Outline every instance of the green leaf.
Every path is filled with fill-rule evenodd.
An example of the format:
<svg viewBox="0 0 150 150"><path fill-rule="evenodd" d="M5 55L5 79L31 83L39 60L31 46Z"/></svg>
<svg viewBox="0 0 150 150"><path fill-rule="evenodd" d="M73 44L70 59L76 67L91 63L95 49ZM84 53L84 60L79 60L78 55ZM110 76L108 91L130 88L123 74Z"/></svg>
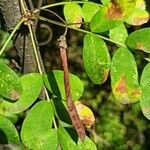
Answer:
<svg viewBox="0 0 150 150"><path fill-rule="evenodd" d="M102 4L104 5L108 4L111 0L101 0Z"/></svg>
<svg viewBox="0 0 150 150"><path fill-rule="evenodd" d="M149 79L150 75L150 63L148 63L145 67L142 73L141 80L140 82L142 91L142 96L140 102L141 108L144 115L144 116L150 120L150 87L149 89L150 85L150 77Z"/></svg>
<svg viewBox="0 0 150 150"><path fill-rule="evenodd" d="M93 34L87 34L84 38L83 56L83 61L85 69L88 75L92 81L96 84L100 84L105 82L108 76L109 71L110 67L110 58L108 50L106 45L104 41L95 35Z"/></svg>
<svg viewBox="0 0 150 150"><path fill-rule="evenodd" d="M122 44L126 43L125 42L125 38L126 39L128 35L126 27L125 28L124 24L122 24L117 27L111 30L110 31L109 33L110 39Z"/></svg>
<svg viewBox="0 0 150 150"><path fill-rule="evenodd" d="M100 8L98 4L89 2L90 3L85 3L82 8L82 12L84 21L86 22L90 22L92 18Z"/></svg>
<svg viewBox="0 0 150 150"><path fill-rule="evenodd" d="M88 137L86 136L84 141L82 142L80 139L78 142L78 146L79 150L97 150L96 144Z"/></svg>
<svg viewBox="0 0 150 150"><path fill-rule="evenodd" d="M144 29L140 29L131 33L127 38L125 42L127 46L133 49L136 49L141 50L147 53L150 53L150 43L149 45L150 41L150 28L142 28Z"/></svg>
<svg viewBox="0 0 150 150"><path fill-rule="evenodd" d="M6 108L12 106L10 105L14 104L7 101L3 100L0 98L0 113L1 115L6 117L7 118L14 124L18 121L19 118L18 115L10 113L6 111Z"/></svg>
<svg viewBox="0 0 150 150"><path fill-rule="evenodd" d="M18 133L15 127L10 120L6 118L1 115L0 116L0 144L19 144L20 142Z"/></svg>
<svg viewBox="0 0 150 150"><path fill-rule="evenodd" d="M140 82L141 88L143 88L150 84L150 77L149 79L150 75L149 77L150 73L150 63L148 63L143 70Z"/></svg>
<svg viewBox="0 0 150 150"><path fill-rule="evenodd" d="M42 76L40 74L36 73L29 73L31 74L27 74L21 77L21 81L23 88L23 92L18 101L14 103L9 107L8 106L7 111L12 113L15 114L19 113L25 110L31 106L37 98L39 95L41 91L43 84L42 80Z"/></svg>
<svg viewBox="0 0 150 150"><path fill-rule="evenodd" d="M108 8L107 6L102 6L104 7L100 8L99 12L98 10L97 12L93 17L90 24L90 28L92 32L96 32L98 33L107 31L116 27L121 24L122 21L116 19L112 19L108 17L106 17L106 12Z"/></svg>
<svg viewBox="0 0 150 150"><path fill-rule="evenodd" d="M74 134L73 130L70 128L66 128L66 129L62 127L61 127L59 128L58 129L58 141L62 148L62 149L67 150L95 150L97 149L95 144L93 143L91 139L86 136L84 141L83 142L79 139L76 137L71 136Z"/></svg>
<svg viewBox="0 0 150 150"><path fill-rule="evenodd" d="M55 132L51 130L52 126L53 114L53 108L51 103L46 101L41 101L32 107L32 108L28 113L23 123L21 131L21 138L25 146L26 145L29 149L44 150L43 147L43 146L46 147L53 147L53 143L54 145L57 143L48 142L48 139L49 141L51 136L51 138L56 135L55 134L50 132ZM55 140L53 139L51 139L51 141Z"/></svg>
<svg viewBox="0 0 150 150"><path fill-rule="evenodd" d="M76 3L67 3L64 7L64 15L67 23L69 24L70 22L70 24L75 23L80 23L78 24L71 25L74 27L79 27L82 25L80 24L82 21L82 10L80 6L81 5L79 5Z"/></svg>
<svg viewBox="0 0 150 150"><path fill-rule="evenodd" d="M64 84L64 72L60 70L55 70L48 72L44 79L45 81L46 87L56 96L63 99L64 100L66 100ZM80 79L76 76L72 74L69 74L70 84L71 88L71 92L73 100L77 100L82 96L83 92L84 89L83 84Z"/></svg>
<svg viewBox="0 0 150 150"><path fill-rule="evenodd" d="M74 140L73 142L73 140L67 131L62 127L58 128L58 143L61 145L62 149L67 150L78 150L78 148L75 142Z"/></svg>
<svg viewBox="0 0 150 150"><path fill-rule="evenodd" d="M138 76L136 63L134 58L132 54L128 49L124 48L119 48L115 54L114 55L112 60L111 75L111 84L113 93L117 101L124 104L133 103L141 99L141 91L138 82Z"/></svg>
<svg viewBox="0 0 150 150"><path fill-rule="evenodd" d="M126 22L131 25L137 25L135 26L140 25L141 25L147 22L148 22L149 18L149 14L146 10L146 4L144 0L137 0L136 3L135 9L134 10L131 15L127 18Z"/></svg>
<svg viewBox="0 0 150 150"><path fill-rule="evenodd" d="M90 27L93 32L102 32L107 31L116 27L121 24L121 22L125 20L130 14L134 9L135 8L136 0L131 1L129 0L116 0L111 2L106 5L103 6L94 16L91 21Z"/></svg>
<svg viewBox="0 0 150 150"><path fill-rule="evenodd" d="M8 98L12 100L17 100L20 96L22 92L22 88L20 80L16 73L6 65L4 63L0 62L0 94L6 98Z"/></svg>

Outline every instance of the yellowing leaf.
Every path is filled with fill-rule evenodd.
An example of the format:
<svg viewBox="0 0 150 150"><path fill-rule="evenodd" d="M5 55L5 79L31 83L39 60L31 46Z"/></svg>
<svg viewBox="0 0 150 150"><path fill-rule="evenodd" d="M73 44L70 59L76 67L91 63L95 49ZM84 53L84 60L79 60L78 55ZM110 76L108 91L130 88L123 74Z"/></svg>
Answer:
<svg viewBox="0 0 150 150"><path fill-rule="evenodd" d="M78 4L74 3L69 3L65 5L64 8L64 15L66 20L68 24L74 24L70 26L75 27L80 28L82 20L82 10L80 6Z"/></svg>
<svg viewBox="0 0 150 150"><path fill-rule="evenodd" d="M127 19L133 10L134 10L136 2L135 4L135 2L136 0L114 0L108 3L108 4L103 6L93 17L91 21L90 27L93 32L104 32L114 28L121 24L125 19Z"/></svg>
<svg viewBox="0 0 150 150"><path fill-rule="evenodd" d="M106 13L106 17L110 18L111 19L121 19L121 20L129 16L130 14L133 10L135 8L136 0L131 0L133 1L129 0L114 0L110 2L108 6L107 12Z"/></svg>
<svg viewBox="0 0 150 150"><path fill-rule="evenodd" d="M150 43L149 45L150 41L150 28L144 28L137 30L131 33L127 38L125 42L126 46L130 47L130 48L139 50L143 51L147 53L150 53Z"/></svg>
<svg viewBox="0 0 150 150"><path fill-rule="evenodd" d="M94 124L95 120L94 114L93 113L89 108L78 101L75 101L74 103L80 118L84 125L89 128Z"/></svg>
<svg viewBox="0 0 150 150"><path fill-rule="evenodd" d="M141 90L138 81L138 76L136 63L134 58L131 52L126 48L119 48L112 58L111 77L111 83L112 89L115 99L119 102L123 104L127 104L136 102L136 101L140 100L141 96Z"/></svg>
<svg viewBox="0 0 150 150"><path fill-rule="evenodd" d="M149 18L149 14L146 10L146 4L144 0L137 0L136 3L136 5L134 10L131 15L127 18L126 22L129 24L134 25L141 25L147 22L148 22Z"/></svg>

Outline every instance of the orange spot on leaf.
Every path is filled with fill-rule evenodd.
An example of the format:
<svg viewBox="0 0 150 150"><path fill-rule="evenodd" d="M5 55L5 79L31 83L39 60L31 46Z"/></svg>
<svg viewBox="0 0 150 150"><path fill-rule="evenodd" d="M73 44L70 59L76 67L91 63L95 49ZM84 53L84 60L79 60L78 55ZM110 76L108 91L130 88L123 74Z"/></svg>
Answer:
<svg viewBox="0 0 150 150"><path fill-rule="evenodd" d="M10 93L10 98L13 100L15 100L19 98L21 96L16 92L18 91L12 90L11 95Z"/></svg>
<svg viewBox="0 0 150 150"><path fill-rule="evenodd" d="M126 88L127 84L126 86L126 81L124 76L122 76L116 87L116 91L122 93L126 92L127 90L127 86Z"/></svg>
<svg viewBox="0 0 150 150"><path fill-rule="evenodd" d="M141 93L139 89L136 89L132 91L131 94L132 96L137 97L141 95Z"/></svg>
<svg viewBox="0 0 150 150"><path fill-rule="evenodd" d="M137 43L136 46L137 49L142 50L144 51L145 49L144 45L141 43Z"/></svg>

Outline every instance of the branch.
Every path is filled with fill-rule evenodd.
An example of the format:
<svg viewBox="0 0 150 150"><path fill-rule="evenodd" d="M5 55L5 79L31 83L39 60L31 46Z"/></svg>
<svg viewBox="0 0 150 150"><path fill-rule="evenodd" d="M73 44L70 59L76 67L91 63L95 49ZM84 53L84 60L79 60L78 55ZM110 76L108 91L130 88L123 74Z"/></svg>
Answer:
<svg viewBox="0 0 150 150"><path fill-rule="evenodd" d="M63 67L64 71L64 76L65 92L67 101L67 105L68 111L74 127L75 127L76 131L77 131L78 135L82 141L85 139L85 130L83 124L80 119L74 104L72 99L71 92L69 77L68 67L67 58L66 50L67 48L66 39L65 35L61 36L60 35L59 42L59 46L62 62Z"/></svg>

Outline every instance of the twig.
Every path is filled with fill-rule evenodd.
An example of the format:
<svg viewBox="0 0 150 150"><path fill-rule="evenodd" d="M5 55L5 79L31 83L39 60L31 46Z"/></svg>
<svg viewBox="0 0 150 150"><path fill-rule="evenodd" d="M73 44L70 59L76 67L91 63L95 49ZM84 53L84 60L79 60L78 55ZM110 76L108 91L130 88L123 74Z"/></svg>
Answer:
<svg viewBox="0 0 150 150"><path fill-rule="evenodd" d="M108 38L95 33L93 33L90 31L85 30L83 29L75 28L71 26L67 25L67 28L77 31L88 34L89 33L91 33L102 39L110 42L113 43L118 44L116 45L123 47L127 47L125 45L116 41L112 40ZM40 20L48 22L56 25L61 26L66 28L66 24L63 24L63 23L52 20L49 19L41 16L39 16L39 18Z"/></svg>
<svg viewBox="0 0 150 150"><path fill-rule="evenodd" d="M78 134L78 135L83 142L85 138L85 130L83 124L80 119L74 104L72 99L71 92L69 77L68 67L67 58L66 49L67 51L66 36L65 38L66 30L64 35L60 36L59 41L59 46L62 62L63 67L64 71L64 77L65 91L67 102L67 106L70 117L72 121L73 125L75 128Z"/></svg>
<svg viewBox="0 0 150 150"><path fill-rule="evenodd" d="M21 25L24 21L24 17L23 19L21 19L13 30L5 43L0 51L0 57L1 55L4 51L12 38Z"/></svg>

